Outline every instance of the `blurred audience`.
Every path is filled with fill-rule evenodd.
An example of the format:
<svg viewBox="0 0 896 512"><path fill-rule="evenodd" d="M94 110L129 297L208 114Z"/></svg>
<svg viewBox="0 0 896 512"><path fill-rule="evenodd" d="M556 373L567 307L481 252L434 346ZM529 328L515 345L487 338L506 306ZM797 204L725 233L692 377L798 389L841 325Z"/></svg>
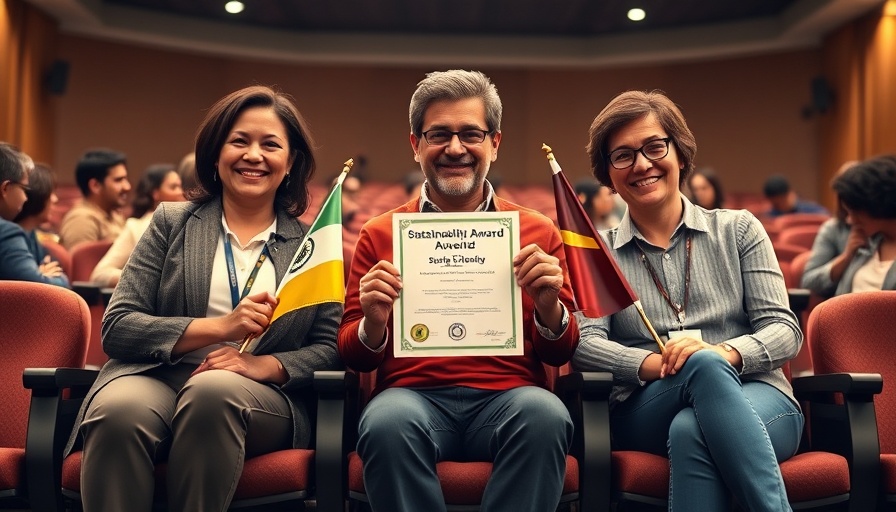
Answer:
<svg viewBox="0 0 896 512"><path fill-rule="evenodd" d="M718 209L724 207L724 194L719 177L710 169L697 169L688 177L687 184L690 193L689 196L693 203L708 210Z"/></svg>
<svg viewBox="0 0 896 512"><path fill-rule="evenodd" d="M614 228L619 224L620 219L615 212L615 202L613 193L611 189L592 179L585 179L577 183L574 188L579 200L592 223L597 230L604 230Z"/></svg>
<svg viewBox="0 0 896 512"><path fill-rule="evenodd" d="M822 206L814 202L800 199L795 192L791 188L790 184L786 177L779 175L775 175L768 178L764 185L763 190L765 197L771 204L771 209L764 213L768 218L774 218L784 215L794 213L814 213L829 214L828 210Z"/></svg>
<svg viewBox="0 0 896 512"><path fill-rule="evenodd" d="M342 221L343 227L348 226L359 212L363 209L356 199L363 185L362 181L359 177L349 173L343 181L342 188ZM335 185L339 176L338 174L331 182L331 187Z"/></svg>
<svg viewBox="0 0 896 512"><path fill-rule="evenodd" d="M110 248L91 273L90 280L95 284L106 287L113 287L117 285L123 269L140 238L149 226L153 213L160 203L166 201L184 201L185 197L183 192L181 175L173 164L157 164L147 167L136 188L132 204L132 217L127 220L123 229Z"/></svg>
<svg viewBox="0 0 896 512"><path fill-rule="evenodd" d="M20 225L12 221L21 213L27 201L30 187L30 173L34 166L32 159L10 144L0 141L0 279L38 282L68 287L68 279L50 266L45 270L49 275L45 275L36 259L29 248L29 237Z"/></svg>
<svg viewBox="0 0 896 512"><path fill-rule="evenodd" d="M896 184L896 155L887 155L866 160L851 167L835 179L832 186L837 194L839 203L847 214L847 221L853 228L843 253L832 261L831 280L837 282L835 296L853 292L880 290L896 290L896 268L893 264L896 259ZM839 268L843 269L838 280L836 273ZM863 235L868 235L867 244Z"/></svg>
<svg viewBox="0 0 896 512"><path fill-rule="evenodd" d="M51 207L59 201L55 193L56 183L52 170L43 164L36 164L29 174L29 184L26 193L27 199L21 210L14 220L22 229L25 233L28 249L37 265L40 272L43 276L54 280L53 284L64 286L69 286L69 281L60 264L50 256L41 241L41 226L48 223Z"/></svg>
<svg viewBox="0 0 896 512"><path fill-rule="evenodd" d="M94 149L86 152L77 163L75 174L76 182L84 197L81 202L74 206L63 218L60 228L61 243L70 250L79 243L100 240L114 240L122 230L125 220L119 209L127 205L131 186L127 176L126 157L123 153L107 149Z"/></svg>
<svg viewBox="0 0 896 512"><path fill-rule="evenodd" d="M418 168L407 173L404 178L403 182L408 201L409 200L415 199L420 196L422 186L425 180L424 176Z"/></svg>
<svg viewBox="0 0 896 512"><path fill-rule="evenodd" d="M867 237L861 229L852 227L847 221L847 214L842 205L838 204L835 216L824 222L820 227L814 241L810 256L805 265L800 285L823 298L833 297L837 285L842 274L852 256L858 248L867 244ZM834 180L859 162L854 160L843 163L835 175ZM849 257L843 254L849 252Z"/></svg>
<svg viewBox="0 0 896 512"><path fill-rule="evenodd" d="M184 195L191 198L190 191L197 187L201 187L197 177L195 163L195 152L190 152L184 156L178 164L177 171L180 176Z"/></svg>

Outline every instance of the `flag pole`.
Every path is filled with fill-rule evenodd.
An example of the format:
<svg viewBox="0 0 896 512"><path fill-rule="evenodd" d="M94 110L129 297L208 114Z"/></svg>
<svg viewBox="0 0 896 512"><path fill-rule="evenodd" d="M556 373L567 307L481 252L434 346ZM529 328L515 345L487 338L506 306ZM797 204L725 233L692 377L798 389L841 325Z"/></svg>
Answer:
<svg viewBox="0 0 896 512"><path fill-rule="evenodd" d="M311 224L313 226L323 211L327 201L331 196L334 189L342 184L353 166L353 159L351 158L344 163L344 166L333 187L328 194L324 204ZM250 333L245 336L239 349L239 353L242 354L249 345L256 337L260 337L267 331L267 327L259 334ZM305 246L305 240L303 240L299 247ZM276 308L270 312L272 316L276 309ZM307 239L308 234L306 234Z"/></svg>
<svg viewBox="0 0 896 512"><path fill-rule="evenodd" d="M644 311L640 300L634 300L633 304L636 308L642 321L657 344L662 354L665 350L665 345L655 330ZM551 147L543 143L542 148L545 154L554 175L561 173L562 170L555 158L552 151Z"/></svg>

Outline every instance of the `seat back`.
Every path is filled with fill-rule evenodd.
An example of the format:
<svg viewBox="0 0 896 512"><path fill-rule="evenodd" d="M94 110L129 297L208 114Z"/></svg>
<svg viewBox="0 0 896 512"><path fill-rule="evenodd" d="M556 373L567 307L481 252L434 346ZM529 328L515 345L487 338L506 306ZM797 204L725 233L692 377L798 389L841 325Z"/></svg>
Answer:
<svg viewBox="0 0 896 512"><path fill-rule="evenodd" d="M97 241L85 242L76 245L70 252L72 261L71 274L69 275L70 281L89 281L93 270L112 245L113 240L101 240Z"/></svg>
<svg viewBox="0 0 896 512"><path fill-rule="evenodd" d="M64 246L57 242L52 240L42 240L41 243L52 258L59 262L62 269L66 276L71 277L72 263L71 255L67 249Z"/></svg>
<svg viewBox="0 0 896 512"><path fill-rule="evenodd" d="M818 213L792 213L779 216L774 219L775 226L780 232L794 226L805 225L814 225L819 226L824 222L830 218L830 214Z"/></svg>
<svg viewBox="0 0 896 512"><path fill-rule="evenodd" d="M815 239L820 227L818 223L792 226L781 230L778 236L777 242L783 244L799 246L803 247L808 250L812 248Z"/></svg>
<svg viewBox="0 0 896 512"><path fill-rule="evenodd" d="M31 394L23 387L22 376L25 368L38 367L84 367L90 326L90 315L85 301L75 293L62 287L38 283L17 281L0 281L0 344L3 356L0 360L0 387L4 394L1 408L3 419L0 423L0 447L25 448L25 443Z"/></svg>
<svg viewBox="0 0 896 512"><path fill-rule="evenodd" d="M881 453L896 453L896 389L891 384L896 382L896 332L893 328L893 316L896 311L896 291L877 291L842 295L828 299L815 307L809 317L807 332L816 374L837 373L879 373L884 381L883 392L874 398Z"/></svg>

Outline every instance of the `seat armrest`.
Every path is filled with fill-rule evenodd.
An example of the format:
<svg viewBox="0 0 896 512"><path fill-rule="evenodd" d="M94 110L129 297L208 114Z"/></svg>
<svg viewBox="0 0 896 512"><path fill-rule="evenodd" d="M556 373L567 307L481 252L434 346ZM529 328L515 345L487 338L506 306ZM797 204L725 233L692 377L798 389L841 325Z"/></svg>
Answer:
<svg viewBox="0 0 896 512"><path fill-rule="evenodd" d="M611 466L609 418L609 397L613 383L613 375L607 372L583 372L576 371L558 377L555 384L555 390L567 406L575 426L574 438L570 452L579 462L580 478L579 494L581 510L610 510L610 474Z"/></svg>
<svg viewBox="0 0 896 512"><path fill-rule="evenodd" d="M75 281L70 284L73 291L74 291L86 301L88 305L92 305L103 304L103 298L102 287L89 281Z"/></svg>
<svg viewBox="0 0 896 512"><path fill-rule="evenodd" d="M342 512L345 507L345 492L347 488L347 453L354 448L357 425L357 415L358 375L344 371L315 371L313 385L318 397L315 458L317 511L322 512Z"/></svg>
<svg viewBox="0 0 896 512"><path fill-rule="evenodd" d="M798 316L807 309L810 301L811 292L809 289L801 288L787 288L790 309Z"/></svg>
<svg viewBox="0 0 896 512"><path fill-rule="evenodd" d="M806 431L809 435L808 444L810 449L838 453L846 458L849 465L851 486L850 497L850 510L875 510L880 476L880 446L873 397L882 391L882 378L880 374L838 373L824 374L795 378L792 382L796 397L803 403L808 425Z"/></svg>
<svg viewBox="0 0 896 512"><path fill-rule="evenodd" d="M96 379L98 371L79 368L26 368L23 374L23 385L32 391L26 440L26 478L31 509L37 511L64 510L65 506L61 491L61 472L64 448L76 421L78 412L88 389Z"/></svg>

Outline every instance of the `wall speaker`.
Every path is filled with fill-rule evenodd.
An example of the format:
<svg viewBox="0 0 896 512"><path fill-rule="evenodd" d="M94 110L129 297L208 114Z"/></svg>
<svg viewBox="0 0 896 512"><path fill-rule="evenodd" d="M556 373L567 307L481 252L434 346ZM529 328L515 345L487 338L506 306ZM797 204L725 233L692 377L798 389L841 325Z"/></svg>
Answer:
<svg viewBox="0 0 896 512"><path fill-rule="evenodd" d="M833 104L835 97L834 91L824 76L817 76L811 80L812 106L817 113L824 114Z"/></svg>
<svg viewBox="0 0 896 512"><path fill-rule="evenodd" d="M70 65L68 61L62 60L55 60L47 73L45 80L45 84L48 92L54 95L63 95L66 90Z"/></svg>

